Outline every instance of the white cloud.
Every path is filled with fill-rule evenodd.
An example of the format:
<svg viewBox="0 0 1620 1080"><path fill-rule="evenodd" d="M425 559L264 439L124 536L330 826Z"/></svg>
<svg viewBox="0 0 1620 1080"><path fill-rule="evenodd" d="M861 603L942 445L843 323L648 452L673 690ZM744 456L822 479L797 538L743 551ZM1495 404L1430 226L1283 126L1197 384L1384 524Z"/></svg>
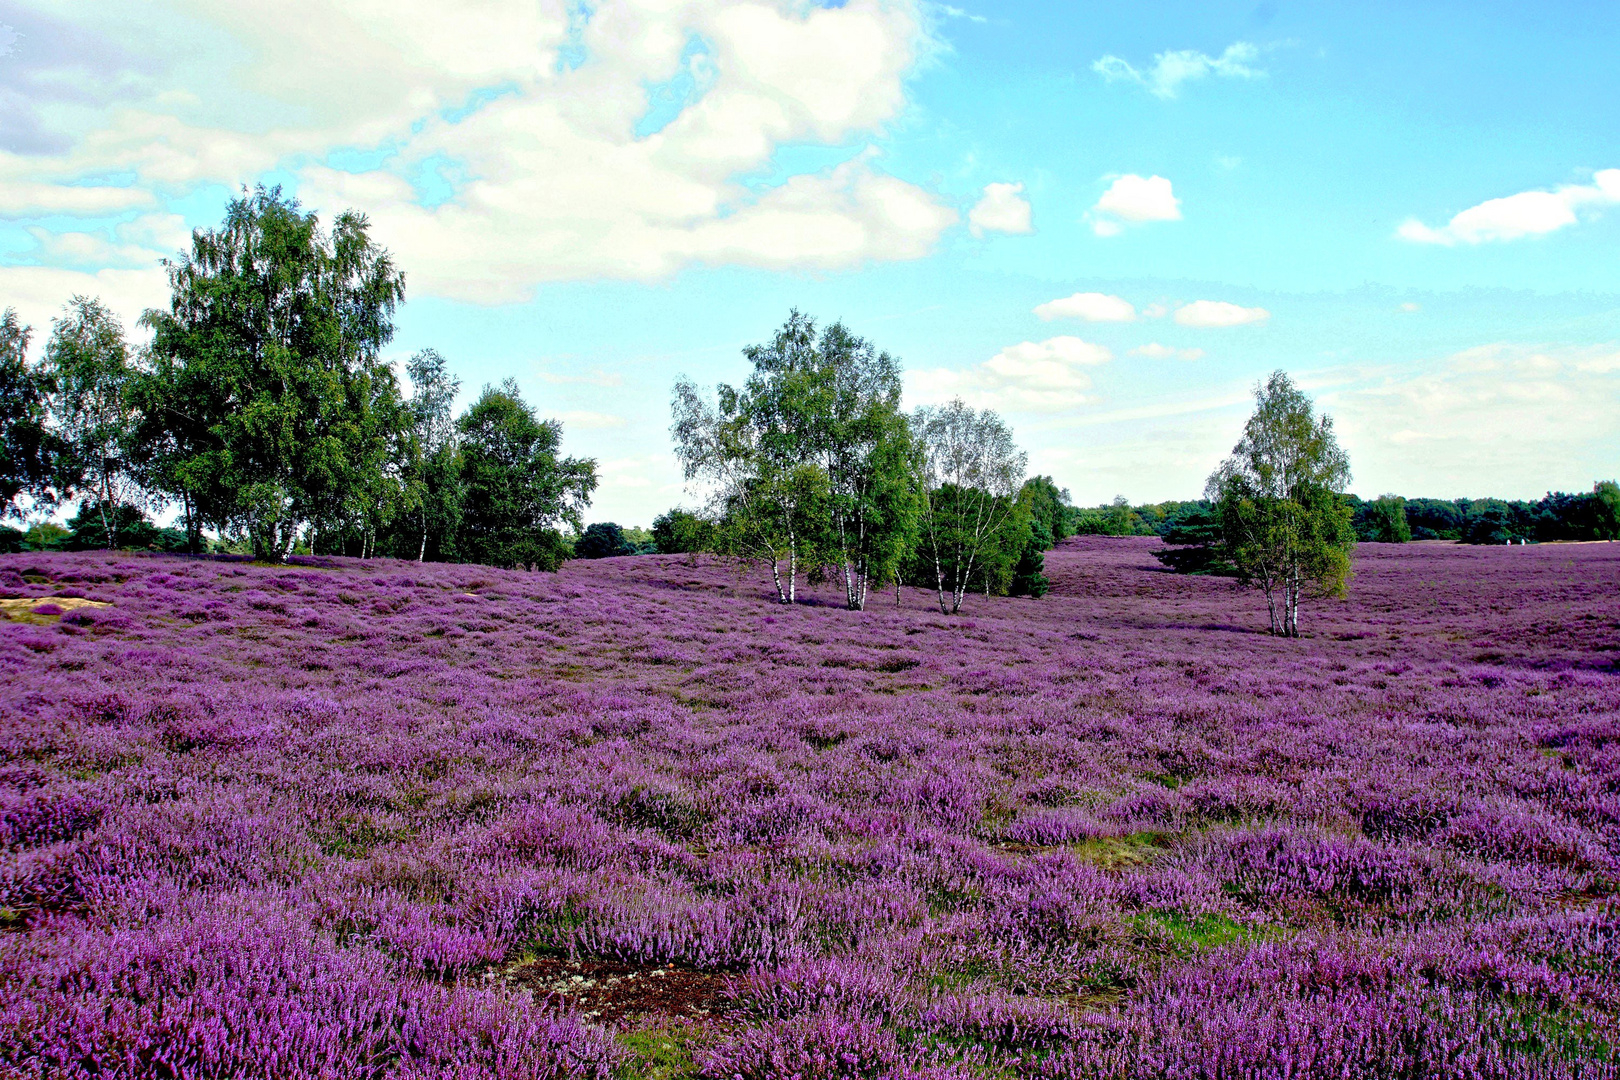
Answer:
<svg viewBox="0 0 1620 1080"><path fill-rule="evenodd" d="M1222 328L1264 322L1270 318L1270 311L1260 307L1248 308L1222 301L1198 300L1182 306L1175 311L1175 321L1184 326L1204 328Z"/></svg>
<svg viewBox="0 0 1620 1080"><path fill-rule="evenodd" d="M52 319L61 315L65 304L73 295L82 294L100 298L132 334L140 314L149 307L164 307L170 298L165 272L157 267L138 269L101 269L93 272L44 266L0 266L0 307L11 306L16 308L21 319L35 329L35 347L42 345Z"/></svg>
<svg viewBox="0 0 1620 1080"><path fill-rule="evenodd" d="M1031 205L1022 195L1024 185L1020 183L991 183L985 187L981 198L969 213L968 220L972 234L978 238L987 232L999 232L1017 234L1033 233Z"/></svg>
<svg viewBox="0 0 1620 1080"><path fill-rule="evenodd" d="M1421 304L1409 301L1401 303L1398 310L1404 313L1413 313L1421 311Z"/></svg>
<svg viewBox="0 0 1620 1080"><path fill-rule="evenodd" d="M1584 346L1499 342L1460 351L1411 373L1406 366L1326 397L1364 490L1399 490L1409 494L1458 494L1514 496L1553 489L1586 490L1602 469L1612 471L1613 416L1620 408L1620 347L1613 343Z"/></svg>
<svg viewBox="0 0 1620 1080"><path fill-rule="evenodd" d="M1171 181L1161 176L1144 177L1134 174L1126 174L1116 178L1089 212L1094 234L1104 237L1118 235L1125 226L1157 221L1181 220L1180 202L1173 193Z"/></svg>
<svg viewBox="0 0 1620 1080"><path fill-rule="evenodd" d="M1141 314L1143 318L1152 319L1161 318L1169 314L1170 309L1166 304L1157 302L1147 306L1142 309Z"/></svg>
<svg viewBox="0 0 1620 1080"><path fill-rule="evenodd" d="M1178 359L1188 361L1194 361L1202 358L1205 354L1204 350L1197 348L1176 348L1156 342L1152 342L1129 350L1130 355L1138 356L1149 359Z"/></svg>
<svg viewBox="0 0 1620 1080"><path fill-rule="evenodd" d="M1550 191L1528 191L1486 201L1458 213L1445 226L1430 227L1413 217L1397 228L1397 236L1408 241L1448 246L1510 240L1545 235L1575 224L1581 219L1579 211L1620 204L1620 169L1607 169L1596 173L1591 184L1561 186Z"/></svg>
<svg viewBox="0 0 1620 1080"><path fill-rule="evenodd" d="M1034 314L1045 321L1063 318L1071 318L1091 322L1130 322L1136 320L1136 311L1131 304L1120 297L1093 292L1083 292L1041 304L1032 310Z"/></svg>
<svg viewBox="0 0 1620 1080"><path fill-rule="evenodd" d="M1151 68L1144 72L1118 56L1107 55L1094 62L1093 69L1108 81L1131 81L1143 86L1160 99L1175 98L1182 83L1200 80L1210 75L1248 79L1262 77L1266 73L1252 66L1259 55L1259 49L1250 43L1240 41L1228 46L1220 56L1214 57L1195 50L1166 51L1157 55Z"/></svg>
<svg viewBox="0 0 1620 1080"><path fill-rule="evenodd" d="M833 8L787 0L624 0L583 13L569 0L493 0L471 7L428 0L291 0L286 4L196 4L188 0L74 7L47 0L19 0L35 19L62 22L97 60L91 78L83 56L39 59L17 77L33 88L26 120L50 152L0 152L0 215L99 214L150 208L208 185L250 183L275 168L293 173L300 199L325 213L353 205L370 213L376 234L408 271L413 291L489 303L525 298L542 281L587 278L659 278L693 263L832 269L925 255L958 215L931 192L883 173L869 151L836 167L760 187L741 179L767 173L784 144L849 145L879 137L905 106L905 78L935 45L916 0L853 0ZM428 174L454 178L449 191L427 200L416 186ZM654 120L651 109L662 87L679 100ZM97 186L109 174L134 177L130 188Z"/></svg>
<svg viewBox="0 0 1620 1080"><path fill-rule="evenodd" d="M55 183L0 178L0 218L20 218L50 215L96 216L151 206L157 201L151 192L133 187L73 186Z"/></svg>
<svg viewBox="0 0 1620 1080"><path fill-rule="evenodd" d="M1084 369L1109 362L1113 358L1110 349L1072 336L1059 336L1039 342L1024 342L1003 349L990 359L969 370L938 369L907 372L907 394L912 403L941 402L957 396L978 407L988 407L1009 412L1057 412L1091 401L1092 380Z"/></svg>

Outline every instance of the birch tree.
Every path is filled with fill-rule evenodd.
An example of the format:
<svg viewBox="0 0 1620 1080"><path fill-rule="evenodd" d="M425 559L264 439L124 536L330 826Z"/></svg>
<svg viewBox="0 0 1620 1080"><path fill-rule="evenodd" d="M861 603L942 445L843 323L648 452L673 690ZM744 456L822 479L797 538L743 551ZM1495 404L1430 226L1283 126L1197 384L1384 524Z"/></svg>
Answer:
<svg viewBox="0 0 1620 1080"><path fill-rule="evenodd" d="M56 319L46 349L43 376L52 426L61 442L69 473L79 494L91 496L109 549L117 546L118 508L136 502L142 495L130 455L137 418L128 390L135 374L121 324L102 303L86 296L74 296L62 317Z"/></svg>
<svg viewBox="0 0 1620 1080"><path fill-rule="evenodd" d="M190 251L167 265L172 297L169 309L148 311L142 320L154 333L144 400L156 423L179 432L157 474L171 495L185 499L222 529L246 531L259 559L284 562L307 522L354 519L353 492L382 490L375 473L386 466L401 414L396 381L379 354L394 334L393 315L404 296L404 278L387 253L371 241L366 217L350 211L336 216L329 231L278 189L260 188L232 202L220 229L194 231Z"/></svg>
<svg viewBox="0 0 1620 1080"><path fill-rule="evenodd" d="M863 610L871 583L889 579L916 534L917 493L911 468L911 432L900 407L902 388L900 362L835 322L818 333L813 319L795 310L770 342L743 350L754 369L741 394L742 409L751 419L762 454L770 468L789 472L811 466L827 478L819 545L841 580L848 609Z"/></svg>
<svg viewBox="0 0 1620 1080"><path fill-rule="evenodd" d="M42 372L29 364L26 358L32 329L20 322L14 309L7 308L0 315L0 519L7 516L24 517L16 501L20 495L29 495L38 506L53 503L56 493L53 486L59 455L58 439L47 429L47 386Z"/></svg>
<svg viewBox="0 0 1620 1080"><path fill-rule="evenodd" d="M1256 389L1257 406L1232 454L1210 475L1205 494L1215 505L1225 549L1241 580L1261 587L1267 600L1271 634L1299 637L1299 608L1304 597L1344 595L1354 534L1350 526L1350 512L1341 495L1350 478L1348 458L1338 444L1330 416L1316 417L1311 400L1280 370Z"/></svg>
<svg viewBox="0 0 1620 1080"><path fill-rule="evenodd" d="M1015 497L1024 479L1028 458L1014 443L1011 432L994 410L974 410L958 398L943 406L916 410L911 424L919 443L917 465L923 493L920 557L932 565L938 605L943 614L957 614L976 574L984 578L986 559L1015 510Z"/></svg>
<svg viewBox="0 0 1620 1080"><path fill-rule="evenodd" d="M425 561L430 533L430 522L438 522L445 533L454 533L459 502L454 489L457 477L456 446L457 426L451 409L462 384L449 370L446 359L434 349L423 349L411 357L406 366L413 390L407 405L411 435L407 449L406 486L406 508L416 520L419 533L416 562Z"/></svg>
<svg viewBox="0 0 1620 1080"><path fill-rule="evenodd" d="M674 387L671 433L687 484L702 483L708 488L710 514L716 521L715 545L719 551L769 565L780 604L794 603L801 560L816 553L826 484L813 467L800 466L779 450L786 442L771 438L765 422L733 387L722 384L711 401L689 380L681 378Z"/></svg>

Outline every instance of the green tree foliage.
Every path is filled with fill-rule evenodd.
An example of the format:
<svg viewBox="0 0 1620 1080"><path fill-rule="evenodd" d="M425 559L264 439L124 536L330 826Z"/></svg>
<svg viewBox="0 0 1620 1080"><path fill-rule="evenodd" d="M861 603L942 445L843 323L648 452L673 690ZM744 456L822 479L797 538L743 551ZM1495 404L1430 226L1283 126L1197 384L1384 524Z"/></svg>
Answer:
<svg viewBox="0 0 1620 1080"><path fill-rule="evenodd" d="M1020 498L1026 500L1031 512L1033 524L1042 527L1050 541L1043 550L1048 549L1072 534L1070 496L1067 489L1058 488L1051 476L1035 476L1026 480L1020 493Z"/></svg>
<svg viewBox="0 0 1620 1080"><path fill-rule="evenodd" d="M461 448L460 475L463 496L458 547L471 560L493 565L555 570L569 554L559 528L563 524L582 530L581 516L597 483L596 464L592 459L559 457L561 425L555 421L541 421L523 400L514 380L508 380L498 387L488 387L457 423Z"/></svg>
<svg viewBox="0 0 1620 1080"><path fill-rule="evenodd" d="M0 317L0 517L21 517L18 496L29 495L38 503L49 505L56 500L52 482L55 477L58 443L47 427L47 380L26 362L31 329L20 322L14 309L7 308Z"/></svg>
<svg viewBox="0 0 1620 1080"><path fill-rule="evenodd" d="M1280 370L1256 389L1257 407L1232 455L1210 476L1205 495L1215 504L1226 552L1242 580L1259 585L1266 595L1273 634L1299 637L1299 605L1304 595L1343 596L1349 571L1349 554L1354 538L1342 492L1349 479L1349 461L1338 444L1330 416L1316 417L1310 399Z"/></svg>
<svg viewBox="0 0 1620 1080"><path fill-rule="evenodd" d="M1412 531L1406 514L1406 500L1398 495L1386 494L1373 501L1355 505L1352 517L1352 526L1359 542L1404 543L1412 540Z"/></svg>
<svg viewBox="0 0 1620 1080"><path fill-rule="evenodd" d="M1221 520L1208 500L1176 504L1166 516L1161 536L1167 546L1151 554L1174 572L1200 575L1237 576L1237 568L1230 562L1224 547Z"/></svg>
<svg viewBox="0 0 1620 1080"><path fill-rule="evenodd" d="M615 523L592 523L573 544L574 556L581 559L594 559L632 555L638 554L637 550L626 538L623 529Z"/></svg>
<svg viewBox="0 0 1620 1080"><path fill-rule="evenodd" d="M818 333L813 319L794 310L770 342L743 350L754 369L741 389L721 384L711 404L688 379L678 380L674 392L672 433L687 481L702 480L711 486L717 548L770 564L781 602L794 600L798 572L831 566L842 579L849 608L863 609L871 584L893 576L915 535L918 501L914 478L910 430L900 407L901 381L898 361L836 323Z"/></svg>
<svg viewBox="0 0 1620 1080"><path fill-rule="evenodd" d="M1009 520L1008 539L1016 548L1017 553L1007 591L1009 595L1039 598L1049 590L1050 582L1044 573L1044 553L1053 547L1055 542L1051 529L1054 519L1063 522L1067 493L1058 491L1048 477L1037 477L1025 483L1018 496L1019 505ZM1062 501L1055 501L1052 496L1060 496Z"/></svg>
<svg viewBox="0 0 1620 1080"><path fill-rule="evenodd" d="M98 300L75 295L61 318L56 319L46 349L42 373L53 430L60 441L59 481L63 487L83 491L100 511L105 547L117 547L116 509L143 497L132 456L137 424L129 388L135 375L120 323Z"/></svg>
<svg viewBox="0 0 1620 1080"><path fill-rule="evenodd" d="M457 425L451 409L462 384L450 373L446 359L437 350L425 349L413 355L406 365L413 392L405 406L410 428L404 446L402 512L414 527L416 538L415 558L419 563L427 557L431 542L437 559L447 557L453 550L453 539L459 528L462 497Z"/></svg>
<svg viewBox="0 0 1620 1080"><path fill-rule="evenodd" d="M770 342L743 350L754 369L742 392L746 410L753 418L765 456L781 469L815 467L826 476L825 521L817 547L841 575L848 608L862 610L872 581L886 581L895 571L915 532L917 500L911 467L911 434L900 405L902 388L899 362L836 322L817 335L814 320L795 310Z"/></svg>
<svg viewBox="0 0 1620 1080"><path fill-rule="evenodd" d="M714 529L710 522L696 514L681 508L674 508L655 518L651 532L656 552L662 554L672 554L698 552L712 550L714 546Z"/></svg>
<svg viewBox="0 0 1620 1080"><path fill-rule="evenodd" d="M87 498L80 506L75 516L68 521L66 531L50 541L49 546L56 550L145 549L173 552L186 551L189 545L184 531L160 527L151 521L140 507L128 504L107 507ZM113 531L110 543L107 531L107 522L112 522Z"/></svg>
<svg viewBox="0 0 1620 1080"><path fill-rule="evenodd" d="M1620 539L1620 485L1612 480L1596 482L1591 498L1594 538L1609 541Z"/></svg>
<svg viewBox="0 0 1620 1080"><path fill-rule="evenodd" d="M167 266L173 296L169 311L148 311L143 320L153 331L150 372L138 397L148 430L163 436L152 444L152 476L158 488L184 504L188 519L248 533L257 558L284 561L304 526L376 528L397 488L387 471L405 417L391 370L378 356L393 334L393 314L404 295L404 279L385 252L371 241L365 216L345 211L325 233L314 213L301 213L297 201L263 187L232 202L220 229L195 231L190 252Z"/></svg>
<svg viewBox="0 0 1620 1080"><path fill-rule="evenodd" d="M1017 527L1019 502L1015 497L1023 482L1028 457L1015 446L1011 432L995 412L974 410L958 399L940 407L919 409L913 416L913 428L919 441L918 470L924 497L917 561L935 591L942 614L958 613L965 597L982 580L986 592L1006 591L995 588L1004 573L1008 584L1021 551L1030 511L1022 506L1024 526Z"/></svg>

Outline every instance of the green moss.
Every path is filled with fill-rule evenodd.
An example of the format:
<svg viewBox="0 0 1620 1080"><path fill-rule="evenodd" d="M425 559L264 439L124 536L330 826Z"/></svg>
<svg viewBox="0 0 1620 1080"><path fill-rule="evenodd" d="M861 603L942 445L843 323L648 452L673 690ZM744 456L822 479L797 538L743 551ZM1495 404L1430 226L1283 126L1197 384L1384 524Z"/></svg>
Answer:
<svg viewBox="0 0 1620 1080"><path fill-rule="evenodd" d="M693 1057L693 1043L696 1030L691 1024L670 1024L665 1026L619 1032L617 1039L634 1059L617 1069L616 1076L624 1080L678 1080L699 1075Z"/></svg>
<svg viewBox="0 0 1620 1080"><path fill-rule="evenodd" d="M1124 869L1146 863L1164 851L1169 845L1169 834L1151 831L1142 831L1122 837L1094 838L1070 844L1068 849L1082 859L1109 870Z"/></svg>
<svg viewBox="0 0 1620 1080"><path fill-rule="evenodd" d="M1207 913L1194 915L1175 910L1156 909L1134 916L1128 921L1140 930L1159 936L1167 937L1172 944L1186 952L1217 948L1237 942L1258 940L1277 933L1270 928L1242 924L1224 915Z"/></svg>

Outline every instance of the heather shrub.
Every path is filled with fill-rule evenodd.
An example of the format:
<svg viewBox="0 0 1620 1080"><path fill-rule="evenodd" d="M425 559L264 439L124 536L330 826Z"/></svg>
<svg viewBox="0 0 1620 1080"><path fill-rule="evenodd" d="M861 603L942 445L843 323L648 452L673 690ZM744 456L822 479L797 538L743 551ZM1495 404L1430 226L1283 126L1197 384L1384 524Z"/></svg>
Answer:
<svg viewBox="0 0 1620 1080"><path fill-rule="evenodd" d="M656 1074L644 1052L658 1031L688 1072L706 1076L1025 1077L1613 1077L1620 932L1620 683L1613 670L1620 556L1606 547L1498 549L1381 545L1358 554L1355 602L1319 605L1300 640L1272 639L1227 581L1157 572L1150 539L1077 537L1047 553L1043 601L975 598L970 618L944 619L933 597L907 591L851 614L829 588L791 607L719 557L661 556L568 564L556 577L459 565L296 557L292 566L80 552L0 559L6 588L43 597L69 579L108 604L94 619L0 625L0 1074L26 1076L608 1077Z"/></svg>

